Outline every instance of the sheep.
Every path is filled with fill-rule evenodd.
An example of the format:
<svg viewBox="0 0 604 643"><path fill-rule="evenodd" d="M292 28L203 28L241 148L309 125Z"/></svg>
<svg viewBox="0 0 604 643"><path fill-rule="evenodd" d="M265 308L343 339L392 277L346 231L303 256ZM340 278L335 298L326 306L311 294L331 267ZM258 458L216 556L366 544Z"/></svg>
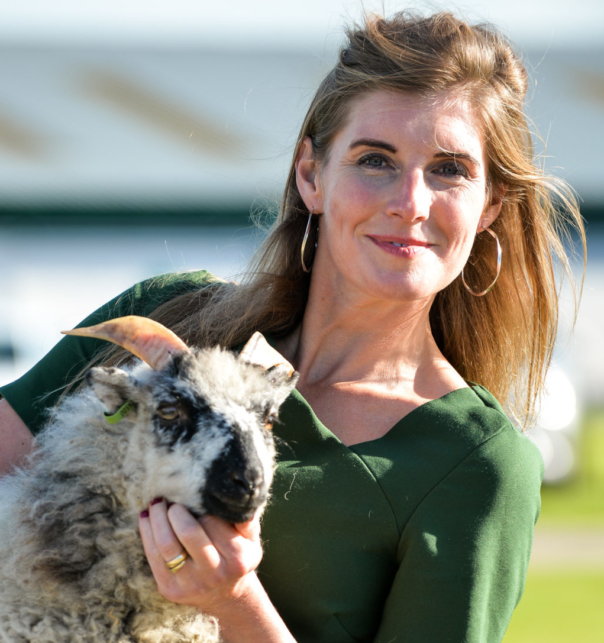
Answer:
<svg viewBox="0 0 604 643"><path fill-rule="evenodd" d="M275 450L270 429L278 410L295 385L297 373L257 332L238 357L220 348L197 350L188 348L173 333L148 319L129 317L70 333L100 337L120 344L145 361L126 368L93 367L88 373L85 389L66 398L53 413L27 466L0 480L0 642L11 643L212 643L219 640L218 623L189 607L173 604L160 596L143 552L137 525L138 514L157 496L184 504L196 517L208 513L232 522L243 522L264 509L273 472Z"/></svg>

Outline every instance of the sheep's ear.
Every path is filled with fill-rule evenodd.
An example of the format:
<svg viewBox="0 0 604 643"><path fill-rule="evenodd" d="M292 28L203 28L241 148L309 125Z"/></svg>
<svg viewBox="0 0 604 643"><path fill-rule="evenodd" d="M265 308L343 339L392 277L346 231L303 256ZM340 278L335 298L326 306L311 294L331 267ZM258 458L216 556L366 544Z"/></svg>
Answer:
<svg viewBox="0 0 604 643"><path fill-rule="evenodd" d="M277 369L287 373L290 377L295 372L293 367L278 351L271 347L261 333L255 332L245 345L239 355L239 359L248 363L262 367L267 371Z"/></svg>
<svg viewBox="0 0 604 643"><path fill-rule="evenodd" d="M87 374L87 381L94 393L102 403L109 414L115 413L129 398L134 387L132 378L128 373L121 369L113 367L92 367Z"/></svg>
<svg viewBox="0 0 604 643"><path fill-rule="evenodd" d="M293 370L289 370L282 365L277 365L267 371L266 376L272 382L275 387L275 401L279 406L285 401L295 387L299 377L299 373Z"/></svg>
<svg viewBox="0 0 604 643"><path fill-rule="evenodd" d="M262 368L265 372L266 376L272 383L275 387L275 402L280 406L289 395L297 382L299 375L292 366L278 351L271 347L261 333L255 332L248 341L239 355L239 359Z"/></svg>

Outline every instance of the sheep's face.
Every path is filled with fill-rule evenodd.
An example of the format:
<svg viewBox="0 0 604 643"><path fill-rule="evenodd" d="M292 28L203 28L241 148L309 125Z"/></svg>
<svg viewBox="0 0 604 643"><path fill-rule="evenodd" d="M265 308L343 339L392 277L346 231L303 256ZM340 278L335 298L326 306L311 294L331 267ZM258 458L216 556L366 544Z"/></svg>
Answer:
<svg viewBox="0 0 604 643"><path fill-rule="evenodd" d="M116 430L127 432L128 450L124 465L128 470L124 472L130 479L140 479L140 484L128 502L137 513L157 496L185 504L195 515L212 514L233 522L241 522L249 519L266 504L274 466L274 445L271 430L280 406L294 387L298 375L290 375L279 368L267 371L239 360L230 352L210 348L176 356L162 371L154 371L142 364L130 371L114 368L92 368L89 375L90 386L108 411L113 412L129 399L136 407L116 426Z"/></svg>

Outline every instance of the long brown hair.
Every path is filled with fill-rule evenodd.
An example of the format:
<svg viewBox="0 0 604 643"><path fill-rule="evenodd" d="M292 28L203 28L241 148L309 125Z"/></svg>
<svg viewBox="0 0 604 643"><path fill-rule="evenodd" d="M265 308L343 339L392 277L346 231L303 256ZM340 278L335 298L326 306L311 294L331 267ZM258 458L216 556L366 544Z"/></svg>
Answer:
<svg viewBox="0 0 604 643"><path fill-rule="evenodd" d="M323 81L311 103L298 138L278 217L240 285L225 285L179 297L159 307L153 315L191 344L233 346L247 339L255 329L281 337L290 334L302 320L311 280L301 267L300 248L309 213L296 187L295 162L304 137L311 137L316 161L326 163L332 140L345 123L353 99L376 90L402 91L426 98L445 91L460 94L471 103L483 127L488 163L488 199L503 196L501 213L492 226L502 243L504 258L500 276L494 288L484 297L474 297L457 279L437 295L430 313L431 330L442 353L464 379L482 384L503 402L513 398L515 411L526 420L530 416L550 361L557 329L558 301L555 272L557 266L571 274L565 246L572 228L578 231L585 250L585 236L577 204L572 192L563 183L545 175L534 161L531 136L523 106L527 88L527 71L510 44L496 29L483 25L471 26L445 12L425 17L404 12L387 19L374 15L367 16L364 25L350 28L336 64ZM474 290L482 290L494 279L495 251L488 235L478 235L464 274Z"/></svg>

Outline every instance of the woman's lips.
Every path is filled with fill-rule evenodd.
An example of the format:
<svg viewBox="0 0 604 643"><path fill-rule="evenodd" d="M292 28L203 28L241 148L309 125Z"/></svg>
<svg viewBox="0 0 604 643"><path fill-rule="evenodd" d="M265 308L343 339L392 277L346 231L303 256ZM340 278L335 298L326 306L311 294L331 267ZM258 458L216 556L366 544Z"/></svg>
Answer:
<svg viewBox="0 0 604 643"><path fill-rule="evenodd" d="M367 236L372 242L384 251L395 256L406 258L412 257L422 253L431 245L426 242L418 240L377 236Z"/></svg>

